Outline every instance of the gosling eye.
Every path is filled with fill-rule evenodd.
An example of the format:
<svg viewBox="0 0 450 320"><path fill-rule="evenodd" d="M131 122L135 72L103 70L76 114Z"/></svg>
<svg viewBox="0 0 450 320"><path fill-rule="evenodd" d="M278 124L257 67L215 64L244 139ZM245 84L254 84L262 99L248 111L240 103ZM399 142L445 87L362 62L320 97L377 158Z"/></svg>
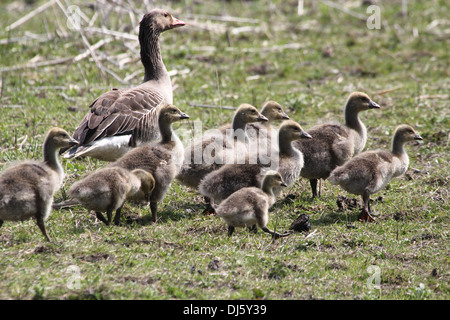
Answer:
<svg viewBox="0 0 450 320"><path fill-rule="evenodd" d="M168 17L168 13L164 13L164 17L168 18L166 17Z"/></svg>

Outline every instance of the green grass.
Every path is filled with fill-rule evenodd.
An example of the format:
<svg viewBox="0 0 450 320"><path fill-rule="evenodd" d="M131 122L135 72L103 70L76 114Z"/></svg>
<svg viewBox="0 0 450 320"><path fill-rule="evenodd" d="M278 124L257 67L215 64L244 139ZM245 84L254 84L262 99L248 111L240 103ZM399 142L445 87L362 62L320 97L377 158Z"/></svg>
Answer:
<svg viewBox="0 0 450 320"><path fill-rule="evenodd" d="M342 111L347 95L353 90L366 91L383 108L361 114L370 135L365 149L388 148L393 131L399 123L411 124L424 138L423 143L409 143L410 167L429 172L425 174L409 169L405 176L394 180L374 198L383 197L372 208L381 213L376 223L365 224L357 221L359 208L340 211L335 203L338 196L355 197L322 181L322 197L311 201L308 181L302 179L285 192L298 195L292 203L274 205L268 227L284 231L301 212L310 215L313 235L297 234L274 241L260 230L256 235L240 228L229 238L226 225L218 216L202 216L203 202L199 194L174 182L161 207L158 224L147 223L149 208L126 203L122 227L105 226L86 210L80 207L52 212L46 227L54 243L46 243L34 220L17 223L5 222L0 230L0 299L403 299L449 299L449 127L449 58L445 19L449 9L446 1L408 1L407 17L401 14L401 0L381 4L382 29L367 30L366 23L323 3L305 2L305 15L297 17L297 1L167 1L174 16L187 22L187 26L161 35L163 57L168 70L190 70L171 77L175 85L175 103L193 119L200 119L206 129L231 121L232 110L193 108L192 103L232 106L247 102L259 107L268 99L279 101L291 116L306 129L320 121L342 120ZM90 102L108 88L136 85L142 80L143 72L124 85L110 75L102 75L91 58L78 62L1 72L0 171L13 161L31 158L40 159L43 136L50 126L60 126L72 132L85 114ZM0 43L0 68L78 55L86 49L79 34L66 28L66 19L57 5L48 9L8 33L5 28L45 1L27 7L20 1L8 1L0 12L0 39L22 37L28 33L49 35L52 40ZM93 159L62 160L66 175L63 187L54 197L58 201L65 198L70 185L82 176L106 164ZM125 46L123 39L116 39L98 50L114 57L127 52L134 60L122 68L104 59L100 62L122 78L142 69L138 56ZM107 28L133 34L129 13L99 12L99 19ZM254 19L256 23L212 21L211 30L196 27L195 23L207 26L207 20L195 15L224 15ZM371 266L379 267L380 288L367 286L373 276ZM352 10L367 17L366 6L353 1ZM242 26L256 26L257 31L234 34L233 30ZM71 0L90 18L95 12L80 2ZM87 37L92 45L103 38L98 33ZM175 126L177 130L190 129L189 122ZM134 7L141 12L147 11L139 4Z"/></svg>

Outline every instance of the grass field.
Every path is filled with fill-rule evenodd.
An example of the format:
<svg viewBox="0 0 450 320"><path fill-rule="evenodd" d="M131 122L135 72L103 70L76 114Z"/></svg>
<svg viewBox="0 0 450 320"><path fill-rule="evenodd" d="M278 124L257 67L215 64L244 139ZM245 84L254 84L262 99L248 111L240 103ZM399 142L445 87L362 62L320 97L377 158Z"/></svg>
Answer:
<svg viewBox="0 0 450 320"><path fill-rule="evenodd" d="M59 0L20 24L14 23L48 1L5 1L0 9L0 111L0 172L12 161L42 157L42 140L50 126L59 126L72 133L87 111L91 101L111 87L128 87L141 83L143 76L138 44L135 29L143 13L154 7L162 7L187 23L185 27L164 33L161 38L162 53L167 69L172 72L175 105L190 115L191 121L175 125L177 131L189 132L192 120L201 120L205 129L213 128L230 121L233 111L222 107L250 103L259 108L268 98L280 102L290 116L306 129L321 121L343 121L343 106L350 91L364 91L383 108L366 112L360 116L368 129L366 149L389 148L392 132L399 123L411 124L421 135L424 141L406 145L410 160L410 168L405 175L392 181L385 189L373 197L373 209L381 213L376 223L357 222L360 208L339 210L336 200L341 196L357 198L322 180L320 199L311 200L308 180L301 179L284 193L296 194L294 201L277 203L271 212L269 227L284 231L302 212L311 216L311 233L298 233L274 241L262 231L255 234L239 228L232 237L227 237L227 226L219 217L202 215L203 199L196 191L185 188L175 181L162 204L158 224L148 223L149 208L131 203L124 207L123 227L106 226L82 207L53 211L46 225L53 243L46 243L34 220L17 223L5 222L0 229L0 299L348 299L427 299L446 300L450 299L449 240L449 199L450 75L448 1L408 1L406 6L400 1L304 1L304 13L298 16L298 1L90 1L88 6L81 1ZM66 174L64 185L55 197L56 202L64 199L71 183L107 163L85 157L75 160L61 160ZM77 4L87 21L81 19L83 32L72 29L60 7ZM366 20L373 14L366 11L373 2L379 6L381 23L379 29L369 29ZM95 61L87 49L83 36L92 46L103 39L107 42L95 50ZM96 32L101 27L121 33L115 36ZM206 109L198 104L214 106Z"/></svg>

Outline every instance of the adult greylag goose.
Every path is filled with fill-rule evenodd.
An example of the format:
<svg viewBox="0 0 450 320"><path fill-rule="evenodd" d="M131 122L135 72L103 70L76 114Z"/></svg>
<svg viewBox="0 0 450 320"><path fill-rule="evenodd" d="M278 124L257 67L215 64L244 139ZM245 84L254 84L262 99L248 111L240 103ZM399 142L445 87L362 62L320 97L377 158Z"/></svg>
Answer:
<svg viewBox="0 0 450 320"><path fill-rule="evenodd" d="M236 191L245 187L261 187L264 172L272 168L278 171L288 186L292 185L299 176L304 163L302 152L292 147L292 142L298 139L312 139L311 135L304 131L299 124L292 120L288 120L283 122L279 130L278 138L279 144L279 151L273 155L272 162L262 162L257 160L253 163L247 160L245 164L229 164L225 165L219 169L208 174L203 178L199 186L199 192L206 197L209 198L211 203L218 204L227 198ZM273 188L276 195L280 194L281 188Z"/></svg>
<svg viewBox="0 0 450 320"><path fill-rule="evenodd" d="M396 128L392 141L391 150L379 150L367 151L357 155L342 166L338 167L332 171L328 179L332 185L338 185L348 192L357 195L361 195L364 205L361 213L358 218L364 221L374 221L373 213L370 208L370 195L382 190L393 178L403 175L406 171L409 165L409 158L404 148L404 144L409 141L418 140L422 140L421 136L415 132L413 128L407 125L401 125Z"/></svg>
<svg viewBox="0 0 450 320"><path fill-rule="evenodd" d="M219 205L214 208L216 212L228 225L228 236L232 235L236 227L251 227L258 225L264 231L272 235L273 238L276 238L288 236L292 232L280 233L270 230L267 225L269 219L268 214L269 208L275 203L276 198L272 190L276 187L286 186L280 174L275 171L268 171L264 177L261 188L253 187L249 187L238 190L232 194Z"/></svg>
<svg viewBox="0 0 450 320"><path fill-rule="evenodd" d="M114 89L101 95L91 103L90 109L76 129L73 136L79 143L68 151L63 157L72 158L82 156L89 156L107 161L115 161L133 147L145 142L157 139L159 132L157 126L157 111L164 103L173 104L173 96L171 80L162 59L160 50L159 37L162 32L185 25L185 23L173 17L166 11L159 9L155 9L147 13L140 22L139 35L141 61L145 69L145 74L143 83L136 87L125 89ZM66 148L60 152L67 152Z"/></svg>
<svg viewBox="0 0 450 320"><path fill-rule="evenodd" d="M359 112L375 108L381 108L378 104L371 100L367 94L360 92L352 92L349 97L344 108L345 123L327 123L317 125L306 131L315 138L312 140L296 140L293 145L303 153L305 164L301 172L301 176L310 180L310 183L313 197L317 197L317 185L318 179L326 179L334 168L341 165L363 150L367 139L367 130L365 126L359 118Z"/></svg>
<svg viewBox="0 0 450 320"><path fill-rule="evenodd" d="M43 146L43 162L30 160L21 162L10 167L3 171L0 176L0 227L5 220L14 221L20 221L32 218L36 218L37 224L45 238L50 241L46 232L45 223L50 213L54 194L60 187L64 178L64 171L58 159L58 152L60 148L74 145L78 142L70 137L66 131L60 128L51 128L47 134Z"/></svg>
<svg viewBox="0 0 450 320"><path fill-rule="evenodd" d="M201 179L211 172L218 169L226 163L236 163L245 158L249 139L246 132L246 126L251 123L264 121L268 121L266 117L259 112L254 106L247 104L241 104L235 112L231 124L224 125L217 130L212 130L193 142L185 148L185 161L177 178L181 183L192 188L197 189Z"/></svg>
<svg viewBox="0 0 450 320"><path fill-rule="evenodd" d="M88 209L95 211L97 218L101 221L108 225L111 223L112 215L115 210L116 212L114 219L115 226L120 224L120 216L122 208L126 200L146 200L155 186L155 181L152 175L147 171L140 169L136 169L131 171L118 167L106 167L92 173L72 185L69 190L69 196ZM107 219L103 216L102 212L107 212Z"/></svg>
<svg viewBox="0 0 450 320"><path fill-rule="evenodd" d="M181 111L175 105L166 105L160 108L158 118L158 125L161 137L160 141L156 142L151 142L133 149L116 161L110 164L111 167L121 167L129 170L142 169L152 174L155 181L155 186L149 198L152 215L152 221L156 222L157 218L157 206L158 202L162 201L172 182L178 173L183 162L184 154L184 149L180 140L173 130L171 125L176 122L190 117Z"/></svg>

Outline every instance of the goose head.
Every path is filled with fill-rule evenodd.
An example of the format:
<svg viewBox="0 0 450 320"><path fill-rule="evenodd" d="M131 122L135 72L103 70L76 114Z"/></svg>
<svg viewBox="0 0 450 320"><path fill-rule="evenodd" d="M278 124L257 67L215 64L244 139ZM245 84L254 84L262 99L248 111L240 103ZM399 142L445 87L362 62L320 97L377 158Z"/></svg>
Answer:
<svg viewBox="0 0 450 320"><path fill-rule="evenodd" d="M289 120L289 116L284 112L280 104L274 101L267 101L263 106L261 113L262 114L270 121L279 120Z"/></svg>
<svg viewBox="0 0 450 320"><path fill-rule="evenodd" d="M292 120L286 120L281 126L279 132L279 136L282 140L287 141L292 141L301 139L305 138L311 140L312 136L302 129L302 127L296 122Z"/></svg>
<svg viewBox="0 0 450 320"><path fill-rule="evenodd" d="M422 138L411 126L407 125L400 125L396 128L394 136L394 140L397 140L402 143L415 140L423 140Z"/></svg>
<svg viewBox="0 0 450 320"><path fill-rule="evenodd" d="M57 149L74 146L74 145L78 144L78 141L72 138L64 129L56 127L52 128L51 128L47 134L47 141L49 141L55 149Z"/></svg>
<svg viewBox="0 0 450 320"><path fill-rule="evenodd" d="M371 100L369 96L365 93L361 92L355 92L351 93L347 101L346 108L354 111L357 112L370 109L375 109L373 108L379 109L380 107L378 104Z"/></svg>
<svg viewBox="0 0 450 320"><path fill-rule="evenodd" d="M144 16L140 23L140 29L144 31L149 29L155 31L159 33L172 29L180 27L185 25L185 22L175 18L168 12L164 10L160 9L154 9L144 15Z"/></svg>
<svg viewBox="0 0 450 320"><path fill-rule="evenodd" d="M253 106L249 104L241 104L237 110L236 111L234 116L234 120L239 122L240 123L250 123L268 121L267 117L262 114Z"/></svg>
<svg viewBox="0 0 450 320"><path fill-rule="evenodd" d="M165 104L167 105L162 106L160 110L159 111L159 122L170 124L184 119L188 119L189 117L188 115L175 106L170 104Z"/></svg>
<svg viewBox="0 0 450 320"><path fill-rule="evenodd" d="M287 185L283 180L282 175L278 172L273 170L269 170L265 175L262 183L265 187L269 188L282 187L287 187Z"/></svg>
<svg viewBox="0 0 450 320"><path fill-rule="evenodd" d="M150 194L153 190L155 187L155 180L152 174L142 169L136 169L131 172L138 177L141 182L140 192L144 194L145 196Z"/></svg>

